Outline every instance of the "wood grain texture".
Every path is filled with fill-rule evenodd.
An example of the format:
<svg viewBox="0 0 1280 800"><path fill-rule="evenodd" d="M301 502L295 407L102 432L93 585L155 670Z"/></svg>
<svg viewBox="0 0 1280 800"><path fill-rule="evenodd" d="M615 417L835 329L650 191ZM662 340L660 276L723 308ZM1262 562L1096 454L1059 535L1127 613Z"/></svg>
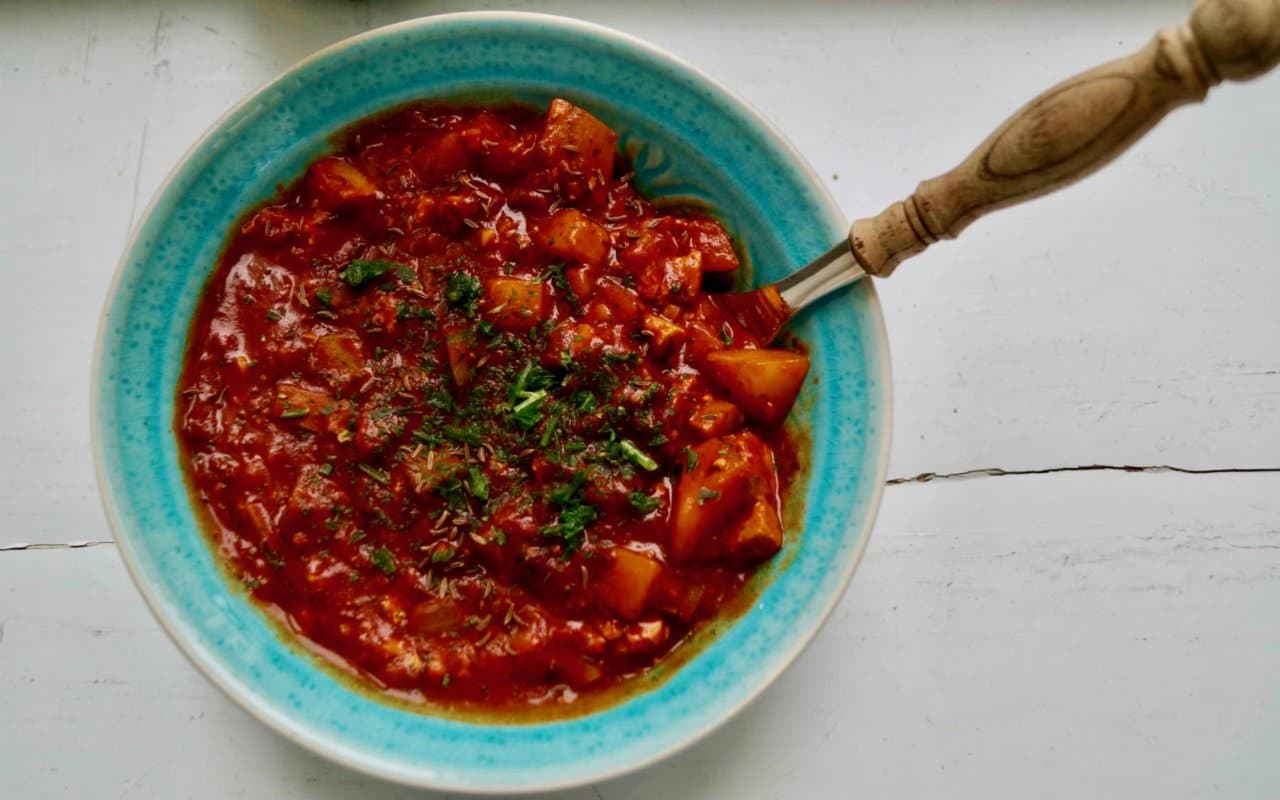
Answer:
<svg viewBox="0 0 1280 800"><path fill-rule="evenodd" d="M1275 477L1100 474L962 480L890 488L871 546L849 593L807 654L757 704L694 750L625 780L564 794L567 799L873 797L1280 797L1276 561ZM1137 150L1076 188L994 215L953 248L933 248L879 287L891 331L895 377L893 475L1100 463L1230 467L1274 464L1280 439L1280 271L1274 268L1280 245L1280 75L1216 90L1210 113L1186 113L1152 131ZM0 98L13 113L0 128L0 181L22 191L0 193L0 326L7 343L0 353L0 543L105 538L87 453L88 362L97 311L129 224L188 145L237 99L307 53L365 29L422 14L474 8L461 0L363 3L238 0L220 4L143 1L129 4L11 3L0 12ZM944 171L1019 99L1078 69L1137 49L1156 28L1184 12L1186 0L1091 3L922 0L906 5L871 1L593 3L586 0L531 0L521 8L584 17L649 39L708 70L780 126L849 212L877 207L921 176ZM229 703L189 666L151 619L112 548L0 553L0 798L423 798L331 765L288 744ZM842 61L833 69L831 41L841 41Z"/></svg>
<svg viewBox="0 0 1280 800"><path fill-rule="evenodd" d="M1087 176L1119 156L1174 108L1203 99L1209 88L1226 78L1240 81L1256 77L1280 62L1280 3L1275 0L1198 0L1187 24L1160 31L1143 49L1068 79L1038 96L1010 117L955 169L921 183L913 194L872 218L854 221L849 238L856 257L869 274L886 278L904 259L919 253L938 240L954 238L969 224L986 213L1051 192Z"/></svg>

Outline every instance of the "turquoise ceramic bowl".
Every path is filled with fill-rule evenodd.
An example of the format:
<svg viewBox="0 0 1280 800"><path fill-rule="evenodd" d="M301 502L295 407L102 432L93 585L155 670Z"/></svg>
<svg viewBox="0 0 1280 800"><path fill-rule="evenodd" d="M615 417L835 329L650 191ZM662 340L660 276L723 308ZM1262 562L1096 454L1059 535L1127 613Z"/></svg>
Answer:
<svg viewBox="0 0 1280 800"><path fill-rule="evenodd" d="M331 47L302 62L228 113L186 154L154 199L120 261L99 332L92 390L94 442L100 488L119 549L143 596L175 642L214 683L258 718L297 743L351 767L411 785L477 792L562 788L618 775L671 754L713 730L763 690L800 652L838 601L867 542L882 488L888 451L890 404L889 362L880 307L868 280L806 313L794 329L812 347L813 377L802 398L813 442L803 521L752 608L667 680L604 710L566 721L511 725L453 721L395 708L354 691L278 635L272 623L227 581L197 523L185 485L172 428L175 392L190 317L228 231L239 215L299 173L338 129L374 112L408 101L463 96L545 102L558 94L584 105L619 131L650 194L692 196L709 202L742 238L759 281L774 280L824 251L845 233L845 219L816 176L773 128L717 83L675 58L631 37L581 22L530 14L482 13L431 17L379 29Z"/></svg>

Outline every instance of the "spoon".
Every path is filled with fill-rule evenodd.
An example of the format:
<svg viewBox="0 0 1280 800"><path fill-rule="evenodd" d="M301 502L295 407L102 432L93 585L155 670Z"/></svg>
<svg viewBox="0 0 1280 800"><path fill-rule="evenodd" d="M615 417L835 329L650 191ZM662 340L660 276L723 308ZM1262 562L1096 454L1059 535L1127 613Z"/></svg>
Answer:
<svg viewBox="0 0 1280 800"><path fill-rule="evenodd" d="M716 304L769 342L797 312L819 299L866 276L888 277L899 263L941 239L955 238L966 226L985 213L1045 194L1085 177L1116 158L1174 108L1204 99L1209 89L1224 80L1245 81L1261 75L1280 62L1280 0L1197 0L1187 23L1161 30L1143 49L1061 82L1018 110L954 170L921 183L907 200L895 202L877 216L854 221L849 237L806 266L779 281L748 292L716 295Z"/></svg>

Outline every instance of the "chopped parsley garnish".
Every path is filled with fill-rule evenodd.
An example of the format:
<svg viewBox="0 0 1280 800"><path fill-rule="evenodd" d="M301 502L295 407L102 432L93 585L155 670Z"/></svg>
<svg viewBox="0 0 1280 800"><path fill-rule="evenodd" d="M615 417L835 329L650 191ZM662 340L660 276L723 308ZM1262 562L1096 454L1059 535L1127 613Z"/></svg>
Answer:
<svg viewBox="0 0 1280 800"><path fill-rule="evenodd" d="M571 292L569 284L565 274L565 265L561 263L552 264L547 267L548 279L552 285L563 292L574 301L578 298Z"/></svg>
<svg viewBox="0 0 1280 800"><path fill-rule="evenodd" d="M412 283L416 281L418 277L417 273L411 266L404 264L396 264L394 268L395 275L402 281L406 283Z"/></svg>
<svg viewBox="0 0 1280 800"><path fill-rule="evenodd" d="M372 565L388 577L393 576L397 568L397 560L393 553L384 546L378 546L371 554L370 558Z"/></svg>
<svg viewBox="0 0 1280 800"><path fill-rule="evenodd" d="M557 430L561 416L558 413L551 416L548 420L539 439L539 447L546 448L550 443Z"/></svg>
<svg viewBox="0 0 1280 800"><path fill-rule="evenodd" d="M320 474L326 476L330 475L333 469L333 465L330 463L326 463L319 466L317 470Z"/></svg>
<svg viewBox="0 0 1280 800"><path fill-rule="evenodd" d="M350 535L349 540L350 543L357 543L361 541L367 537L367 534L362 530L356 530Z"/></svg>
<svg viewBox="0 0 1280 800"><path fill-rule="evenodd" d="M388 485L390 482L390 477L387 472L364 463L358 463L357 468L371 479L383 485Z"/></svg>
<svg viewBox="0 0 1280 800"><path fill-rule="evenodd" d="M463 312L470 316L475 314L481 291L481 285L479 279L467 272L452 272L446 280L445 299L450 308Z"/></svg>
<svg viewBox="0 0 1280 800"><path fill-rule="evenodd" d="M456 477L451 477L441 482L436 488L436 491L439 496L446 501L451 508L458 509L463 508L467 505L463 493L465 489L464 483Z"/></svg>
<svg viewBox="0 0 1280 800"><path fill-rule="evenodd" d="M332 295L331 290L327 287L322 287L315 290L314 295L316 299L323 307L328 308L332 307Z"/></svg>
<svg viewBox="0 0 1280 800"><path fill-rule="evenodd" d="M697 453L693 449L686 447L685 449L686 465L686 472L691 472L697 468L699 462Z"/></svg>
<svg viewBox="0 0 1280 800"><path fill-rule="evenodd" d="M698 500L698 505L701 506L708 502L712 502L721 498L721 492L708 488L704 486L699 489Z"/></svg>
<svg viewBox="0 0 1280 800"><path fill-rule="evenodd" d="M641 450L632 442L628 439L624 439L619 442L619 448L622 454L629 460L636 465L647 471L653 471L658 469L659 465L657 461Z"/></svg>
<svg viewBox="0 0 1280 800"><path fill-rule="evenodd" d="M628 499L633 508L643 514L648 514L658 508L660 502L657 498L650 496L643 492L637 490L629 493Z"/></svg>
<svg viewBox="0 0 1280 800"><path fill-rule="evenodd" d="M526 430L535 427L542 418L542 409L547 397L546 390L541 389L536 391L525 391L519 393L523 399L512 407L513 419Z"/></svg>
<svg viewBox="0 0 1280 800"><path fill-rule="evenodd" d="M270 309L264 314L268 320L273 322L278 321L283 317L280 312L274 309Z"/></svg>
<svg viewBox="0 0 1280 800"><path fill-rule="evenodd" d="M469 468L469 472L468 485L471 495L478 500L485 501L489 499L489 482L484 472L474 466Z"/></svg>
<svg viewBox="0 0 1280 800"><path fill-rule="evenodd" d="M565 543L565 556L571 555L580 547L583 535L587 526L598 518L596 509L582 499L582 489L586 479L585 473L576 471L571 482L559 486L548 494L548 501L559 508L559 514L556 522L543 528L541 532L546 536L562 539Z"/></svg>
<svg viewBox="0 0 1280 800"><path fill-rule="evenodd" d="M555 374L537 365L532 361L527 361L510 388L509 395L509 400L513 404L530 392L548 388L555 383Z"/></svg>
<svg viewBox="0 0 1280 800"><path fill-rule="evenodd" d="M445 425L442 430L445 437L456 442L473 446L477 446L483 443L483 438L479 425L473 423L466 425ZM417 437L421 430L413 434Z"/></svg>
<svg viewBox="0 0 1280 800"><path fill-rule="evenodd" d="M282 419L299 419L305 417L309 414L309 409L305 408L286 408L281 412L280 417Z"/></svg>
<svg viewBox="0 0 1280 800"><path fill-rule="evenodd" d="M338 274L341 279L353 288L359 288L376 278L400 266L405 266L391 261L379 259L375 260L353 260Z"/></svg>

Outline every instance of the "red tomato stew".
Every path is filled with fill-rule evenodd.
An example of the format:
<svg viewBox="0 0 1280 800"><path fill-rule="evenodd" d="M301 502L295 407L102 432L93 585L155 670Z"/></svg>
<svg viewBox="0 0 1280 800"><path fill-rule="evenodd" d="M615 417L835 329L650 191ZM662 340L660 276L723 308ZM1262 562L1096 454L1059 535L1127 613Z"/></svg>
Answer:
<svg viewBox="0 0 1280 800"><path fill-rule="evenodd" d="M305 641L384 691L429 704L486 710L572 703L646 672L707 622L731 608L755 569L783 545L782 500L797 468L797 446L782 424L809 370L804 353L769 347L715 308L703 286L740 268L734 246L720 223L698 212L657 207L634 188L612 130L582 109L557 99L547 111L413 106L361 123L346 134L341 146L241 222L207 286L190 335L174 420L191 483L221 555L254 596Z"/></svg>

